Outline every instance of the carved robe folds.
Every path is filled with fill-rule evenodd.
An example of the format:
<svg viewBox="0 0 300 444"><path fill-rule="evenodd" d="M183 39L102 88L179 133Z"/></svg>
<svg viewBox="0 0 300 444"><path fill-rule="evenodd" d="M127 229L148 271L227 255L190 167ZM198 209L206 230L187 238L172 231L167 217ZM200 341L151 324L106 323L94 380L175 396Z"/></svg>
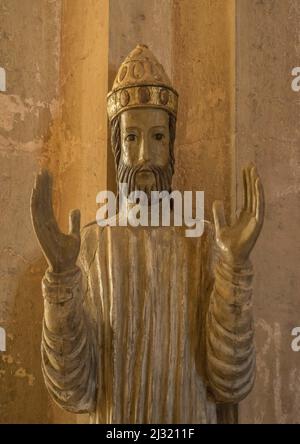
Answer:
<svg viewBox="0 0 300 444"><path fill-rule="evenodd" d="M184 227L137 228L127 227L112 227L100 228L94 224L83 230L80 266L65 274L46 273L43 282L45 312L42 345L42 365L46 384L54 400L62 407L73 412L89 412L93 423L216 423L216 402L237 402L246 396L252 387L255 373L255 355L253 343L252 296L252 265L235 269L218 258L211 227L207 222L203 236L196 238L184 237Z"/></svg>

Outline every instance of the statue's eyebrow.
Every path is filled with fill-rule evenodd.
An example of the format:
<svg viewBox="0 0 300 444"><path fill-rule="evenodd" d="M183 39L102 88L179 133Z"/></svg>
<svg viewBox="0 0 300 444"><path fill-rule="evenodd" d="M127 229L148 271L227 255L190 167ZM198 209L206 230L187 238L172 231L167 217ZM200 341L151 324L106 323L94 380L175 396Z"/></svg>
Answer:
<svg viewBox="0 0 300 444"><path fill-rule="evenodd" d="M128 131L136 131L139 129L136 127L125 127L125 130Z"/></svg>
<svg viewBox="0 0 300 444"><path fill-rule="evenodd" d="M150 128L153 129L161 129L159 130L163 129L164 130L168 128L164 125L156 125Z"/></svg>

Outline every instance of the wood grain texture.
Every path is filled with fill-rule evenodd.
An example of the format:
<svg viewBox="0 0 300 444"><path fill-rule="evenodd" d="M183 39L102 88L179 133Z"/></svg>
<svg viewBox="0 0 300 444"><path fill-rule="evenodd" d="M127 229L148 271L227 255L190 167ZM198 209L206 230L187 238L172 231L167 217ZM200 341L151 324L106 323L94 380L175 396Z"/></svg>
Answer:
<svg viewBox="0 0 300 444"><path fill-rule="evenodd" d="M94 224L83 230L80 268L64 274L47 273L43 281L43 291L45 299L45 324L42 344L43 364L46 385L56 402L66 409L77 412L90 412L92 423L217 423L217 401L231 403L239 400L247 394L253 384L254 370L253 331L250 305L251 291L245 282L251 278L248 270L234 270L214 259L214 242L212 228L208 223L201 238L186 238L182 227L135 228L129 227L107 227L103 229ZM224 297L218 311L213 308L218 297ZM214 285L214 272L219 266L218 284ZM225 282L219 295L220 281ZM239 298L238 310L234 303ZM227 332L222 337L220 329Z"/></svg>

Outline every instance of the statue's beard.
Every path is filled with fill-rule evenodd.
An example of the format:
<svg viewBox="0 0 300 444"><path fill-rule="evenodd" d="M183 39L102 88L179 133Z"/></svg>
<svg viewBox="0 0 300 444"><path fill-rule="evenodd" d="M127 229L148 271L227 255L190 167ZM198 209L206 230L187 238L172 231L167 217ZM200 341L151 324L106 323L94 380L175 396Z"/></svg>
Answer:
<svg viewBox="0 0 300 444"><path fill-rule="evenodd" d="M118 183L127 184L128 195L134 191L142 191L146 193L148 199L151 199L151 191L171 191L171 187L173 171L172 166L170 163L165 167L160 167L147 162L134 167L127 166L121 160L118 167ZM147 182L140 181L140 177L142 174L146 175L151 180L145 181Z"/></svg>

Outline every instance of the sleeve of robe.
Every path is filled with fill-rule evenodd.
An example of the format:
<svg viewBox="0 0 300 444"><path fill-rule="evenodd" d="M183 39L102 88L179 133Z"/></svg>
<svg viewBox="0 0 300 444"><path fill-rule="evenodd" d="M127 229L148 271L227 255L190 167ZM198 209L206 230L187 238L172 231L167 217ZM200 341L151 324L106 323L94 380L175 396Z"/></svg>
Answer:
<svg viewBox="0 0 300 444"><path fill-rule="evenodd" d="M253 339L254 334L252 300L252 285L253 271L251 263L247 262L244 266L234 267L219 257L214 264L214 283L209 302L206 318L206 368L209 385L217 402L222 403L237 403L247 396L253 387L255 376L255 351Z"/></svg>
<svg viewBox="0 0 300 444"><path fill-rule="evenodd" d="M42 282L42 288L44 299L44 314L41 350L42 354L42 368L45 382L48 390L57 404L66 410L76 413L92 412L95 408L96 388L96 368L95 351L91 321L84 300L85 287L83 285L84 275L79 267L65 273L56 274L47 271Z"/></svg>

